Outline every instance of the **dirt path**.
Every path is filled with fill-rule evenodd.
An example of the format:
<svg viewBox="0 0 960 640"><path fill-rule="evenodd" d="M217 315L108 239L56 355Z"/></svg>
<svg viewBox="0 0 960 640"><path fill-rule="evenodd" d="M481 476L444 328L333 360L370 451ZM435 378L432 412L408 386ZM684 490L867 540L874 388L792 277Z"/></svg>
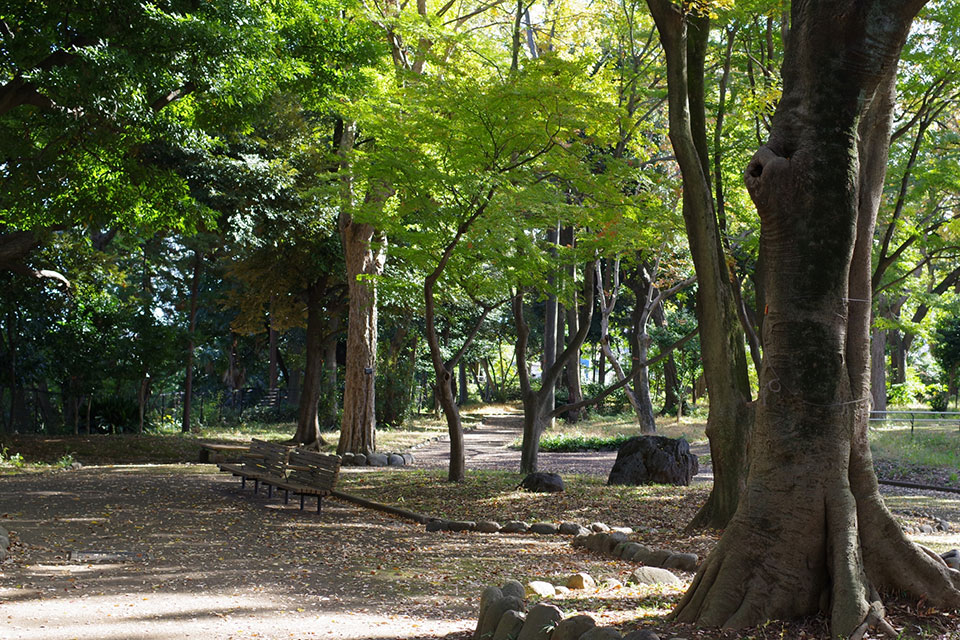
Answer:
<svg viewBox="0 0 960 640"><path fill-rule="evenodd" d="M482 425L464 433L465 457L468 469L519 471L521 454L519 449L510 448L512 443L520 438L522 433L522 417L516 414L499 414L484 417ZM559 453L540 452L538 459L538 468L543 471L565 474L571 473L607 476L612 468L617 454L616 450L595 452ZM449 464L449 439L445 437L428 443L415 451L416 466L426 468L447 468ZM699 481L712 481L712 472L709 465L701 464L701 471L695 479ZM701 457L710 451L707 444L691 445L691 451Z"/></svg>
<svg viewBox="0 0 960 640"><path fill-rule="evenodd" d="M474 566L496 566L504 556L516 558L510 570L535 575L537 564L577 556L565 539L528 539L516 536L437 536L411 524L328 499L322 516L239 490L239 481L216 473L210 465L181 465L165 467L92 467L76 471L0 478L0 524L15 534L10 558L0 565L0 638L7 640L69 640L202 638L208 640L251 638L459 638L474 625L475 600L483 586L470 578ZM142 561L95 563L71 561L70 552L80 551L142 553Z"/></svg>

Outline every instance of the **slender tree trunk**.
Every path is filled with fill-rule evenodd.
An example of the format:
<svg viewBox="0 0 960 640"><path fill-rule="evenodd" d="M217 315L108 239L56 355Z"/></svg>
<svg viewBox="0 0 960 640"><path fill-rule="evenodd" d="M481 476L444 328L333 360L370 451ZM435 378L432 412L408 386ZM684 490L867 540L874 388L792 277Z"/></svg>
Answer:
<svg viewBox="0 0 960 640"><path fill-rule="evenodd" d="M351 214L353 207L353 187L349 164L355 138L355 124L345 122L338 150L341 163L341 207L339 226L345 257L349 303L347 334L347 354L344 387L343 411L338 452L370 453L376 450L375 380L377 341L377 296L375 284L366 277L382 274L385 257L384 240L372 225L354 221ZM386 199L386 195L371 192L367 202L381 202Z"/></svg>
<svg viewBox="0 0 960 640"><path fill-rule="evenodd" d="M557 324L559 308L556 294L553 290L555 285L555 276L550 275L547 282L549 290L545 306L544 317L543 353L541 365L541 374L549 369L556 362L557 346ZM546 231L546 242L554 248L559 240L559 226L555 225ZM555 407L555 387L550 387L546 393L545 402L551 410ZM554 426L551 418L551 424L547 425L548 428ZM555 255L555 250L551 253Z"/></svg>
<svg viewBox="0 0 960 640"><path fill-rule="evenodd" d="M268 330L268 384L268 390L273 392L277 389L278 381L278 332L273 328L272 323Z"/></svg>
<svg viewBox="0 0 960 640"><path fill-rule="evenodd" d="M887 159L897 60L911 21L924 0L863 0L838 13L836 1L793 3L791 43L783 69L784 88L768 142L755 155L746 172L747 186L760 214L767 315L764 324L764 361L760 376L761 396L751 450L751 465L746 497L675 612L679 621L729 627L753 626L772 618L789 618L829 610L832 636L860 636L871 625L897 635L884 621L878 590L902 591L944 611L960 607L960 575L907 539L880 498L866 436L869 405L870 264L874 227Z"/></svg>
<svg viewBox="0 0 960 640"><path fill-rule="evenodd" d="M564 374L564 384L568 393L567 402L571 404L579 402L583 399L580 348L582 341L576 347L576 355L568 359ZM578 303L575 299L572 303L564 307L567 330L567 347L575 343L574 341L579 331ZM560 243L572 247L576 244L575 233L573 227L564 227L560 233ZM567 422L572 423L580 422L585 410L578 409L566 412L565 418ZM571 264L568 268L568 276L571 282L575 281L577 268L575 264Z"/></svg>
<svg viewBox="0 0 960 640"><path fill-rule="evenodd" d="M698 281L697 314L700 330L703 366L710 394L710 409L706 429L709 438L715 480L710 496L690 527L723 527L735 512L747 475L747 444L753 420L745 348L729 273L722 247L709 179L703 94L703 59L708 37L709 19L683 15L670 0L648 0L660 37L667 63L670 137L683 178L683 215Z"/></svg>
<svg viewBox="0 0 960 640"><path fill-rule="evenodd" d="M885 330L873 329L871 336L871 409L877 411L885 411L887 407L886 384L886 360L885 356L886 334Z"/></svg>
<svg viewBox="0 0 960 640"><path fill-rule="evenodd" d="M466 365L462 359L458 365L458 389L459 393L458 402L458 406L465 406L469 400L468 388L467 387L468 382L467 380Z"/></svg>
<svg viewBox="0 0 960 640"><path fill-rule="evenodd" d="M317 417L326 425L332 427L337 424L339 409L337 346L339 341L341 320L340 313L331 313L327 320L327 331L323 348L323 366L324 372L321 395L323 399L323 415Z"/></svg>
<svg viewBox="0 0 960 640"><path fill-rule="evenodd" d="M147 404L149 398L152 379L148 375L141 378L138 390L138 433L143 434L145 423L145 416ZM87 434L90 435L90 408L92 400L92 395L88 400L87 423Z"/></svg>
<svg viewBox="0 0 960 640"><path fill-rule="evenodd" d="M306 363L298 413L297 429L293 438L293 443L307 447L318 447L322 442L320 434L318 410L320 398L322 394L324 373L323 366L325 324L324 317L323 294L325 286L323 282L313 282L307 292L307 321L305 354Z"/></svg>
<svg viewBox="0 0 960 640"><path fill-rule="evenodd" d="M582 304L578 318L579 330L571 336L565 348L558 356L552 367L542 372L541 385L535 392L532 388L526 356L529 337L529 328L524 317L523 304L523 291L519 290L513 297L512 308L517 331L516 355L518 373L524 409L524 426L521 447L520 473L532 473L536 471L539 448L539 439L554 413L554 408L547 405L550 390L561 376L565 368L574 357L579 358L580 349L587 336L593 312L595 289L595 264L591 262L585 266L582 294Z"/></svg>
<svg viewBox="0 0 960 640"><path fill-rule="evenodd" d="M187 351L186 356L184 391L184 399L181 428L183 433L189 433L191 429L191 417L193 390L196 322L198 308L200 277L203 257L199 250L195 250L194 255L190 289L190 304Z"/></svg>
<svg viewBox="0 0 960 640"><path fill-rule="evenodd" d="M600 385L605 387L605 372L602 367L605 360L609 361L616 374L618 381L626 377L622 367L610 344L609 327L610 317L615 309L619 294L620 284L620 259L607 262L608 272L605 279L598 264L597 272L598 300L601 312L600 323L600 362L601 366ZM646 407L629 383L623 389L641 427L641 433L652 433L656 430L651 406L649 399L649 377L644 369L633 384L635 388L640 387L640 394L646 393ZM636 339L637 322L634 323L632 356L634 365L646 361L645 353L639 360L638 343ZM645 306L641 305L639 296L634 308L634 320L644 316Z"/></svg>

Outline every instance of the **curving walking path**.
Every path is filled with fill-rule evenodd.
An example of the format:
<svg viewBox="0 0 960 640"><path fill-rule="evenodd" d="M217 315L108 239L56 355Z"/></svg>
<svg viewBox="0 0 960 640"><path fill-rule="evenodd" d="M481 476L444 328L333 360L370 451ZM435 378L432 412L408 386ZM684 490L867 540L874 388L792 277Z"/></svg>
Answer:
<svg viewBox="0 0 960 640"><path fill-rule="evenodd" d="M484 416L482 425L464 432L464 443L467 470L506 470L519 472L521 451L510 446L522 436L523 419L521 414L504 413ZM617 451L597 451L562 453L541 452L538 456L538 468L542 471L563 474L581 474L607 476L616 460ZM414 451L415 466L422 468L448 468L450 459L449 438L444 437L427 443ZM710 468L701 463L701 471L695 478L699 481L713 479ZM699 456L710 452L706 444L691 445L691 451Z"/></svg>

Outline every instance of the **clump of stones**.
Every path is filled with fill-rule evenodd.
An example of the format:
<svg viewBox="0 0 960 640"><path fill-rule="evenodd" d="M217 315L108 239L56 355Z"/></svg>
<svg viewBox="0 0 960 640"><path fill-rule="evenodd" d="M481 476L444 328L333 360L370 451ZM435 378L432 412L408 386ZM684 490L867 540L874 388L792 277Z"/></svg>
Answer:
<svg viewBox="0 0 960 640"><path fill-rule="evenodd" d="M546 598L565 594L573 590L593 590L597 588L597 581L587 573L578 573L569 577L565 585L556 586L543 581L532 581L525 586L516 581L509 581L499 587L490 585L481 594L478 624L472 640L659 640L660 636L650 630L636 630L623 637L615 628L600 626L591 616L583 614L565 617L561 609L556 605L541 601L528 607L527 597L535 596ZM641 584L680 584L680 579L668 571L658 569L662 576L636 575L647 567L642 567L631 577L630 582Z"/></svg>
<svg viewBox="0 0 960 640"><path fill-rule="evenodd" d="M379 467L412 465L414 461L414 456L410 453L373 453L369 454L357 453L346 453L341 456L341 466L362 466Z"/></svg>

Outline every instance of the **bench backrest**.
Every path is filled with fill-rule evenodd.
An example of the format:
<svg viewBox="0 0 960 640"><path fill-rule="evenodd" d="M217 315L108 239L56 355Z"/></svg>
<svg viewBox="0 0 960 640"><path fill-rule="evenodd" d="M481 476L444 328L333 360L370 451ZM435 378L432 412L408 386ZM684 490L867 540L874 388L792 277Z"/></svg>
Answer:
<svg viewBox="0 0 960 640"><path fill-rule="evenodd" d="M288 446L260 440L252 439L247 456L245 466L255 472L278 477L285 477L287 464L292 448Z"/></svg>
<svg viewBox="0 0 960 640"><path fill-rule="evenodd" d="M322 454L315 451L296 449L290 453L288 462L290 470L288 476L289 481L331 491L335 487L339 473L341 460L339 456L335 455Z"/></svg>

